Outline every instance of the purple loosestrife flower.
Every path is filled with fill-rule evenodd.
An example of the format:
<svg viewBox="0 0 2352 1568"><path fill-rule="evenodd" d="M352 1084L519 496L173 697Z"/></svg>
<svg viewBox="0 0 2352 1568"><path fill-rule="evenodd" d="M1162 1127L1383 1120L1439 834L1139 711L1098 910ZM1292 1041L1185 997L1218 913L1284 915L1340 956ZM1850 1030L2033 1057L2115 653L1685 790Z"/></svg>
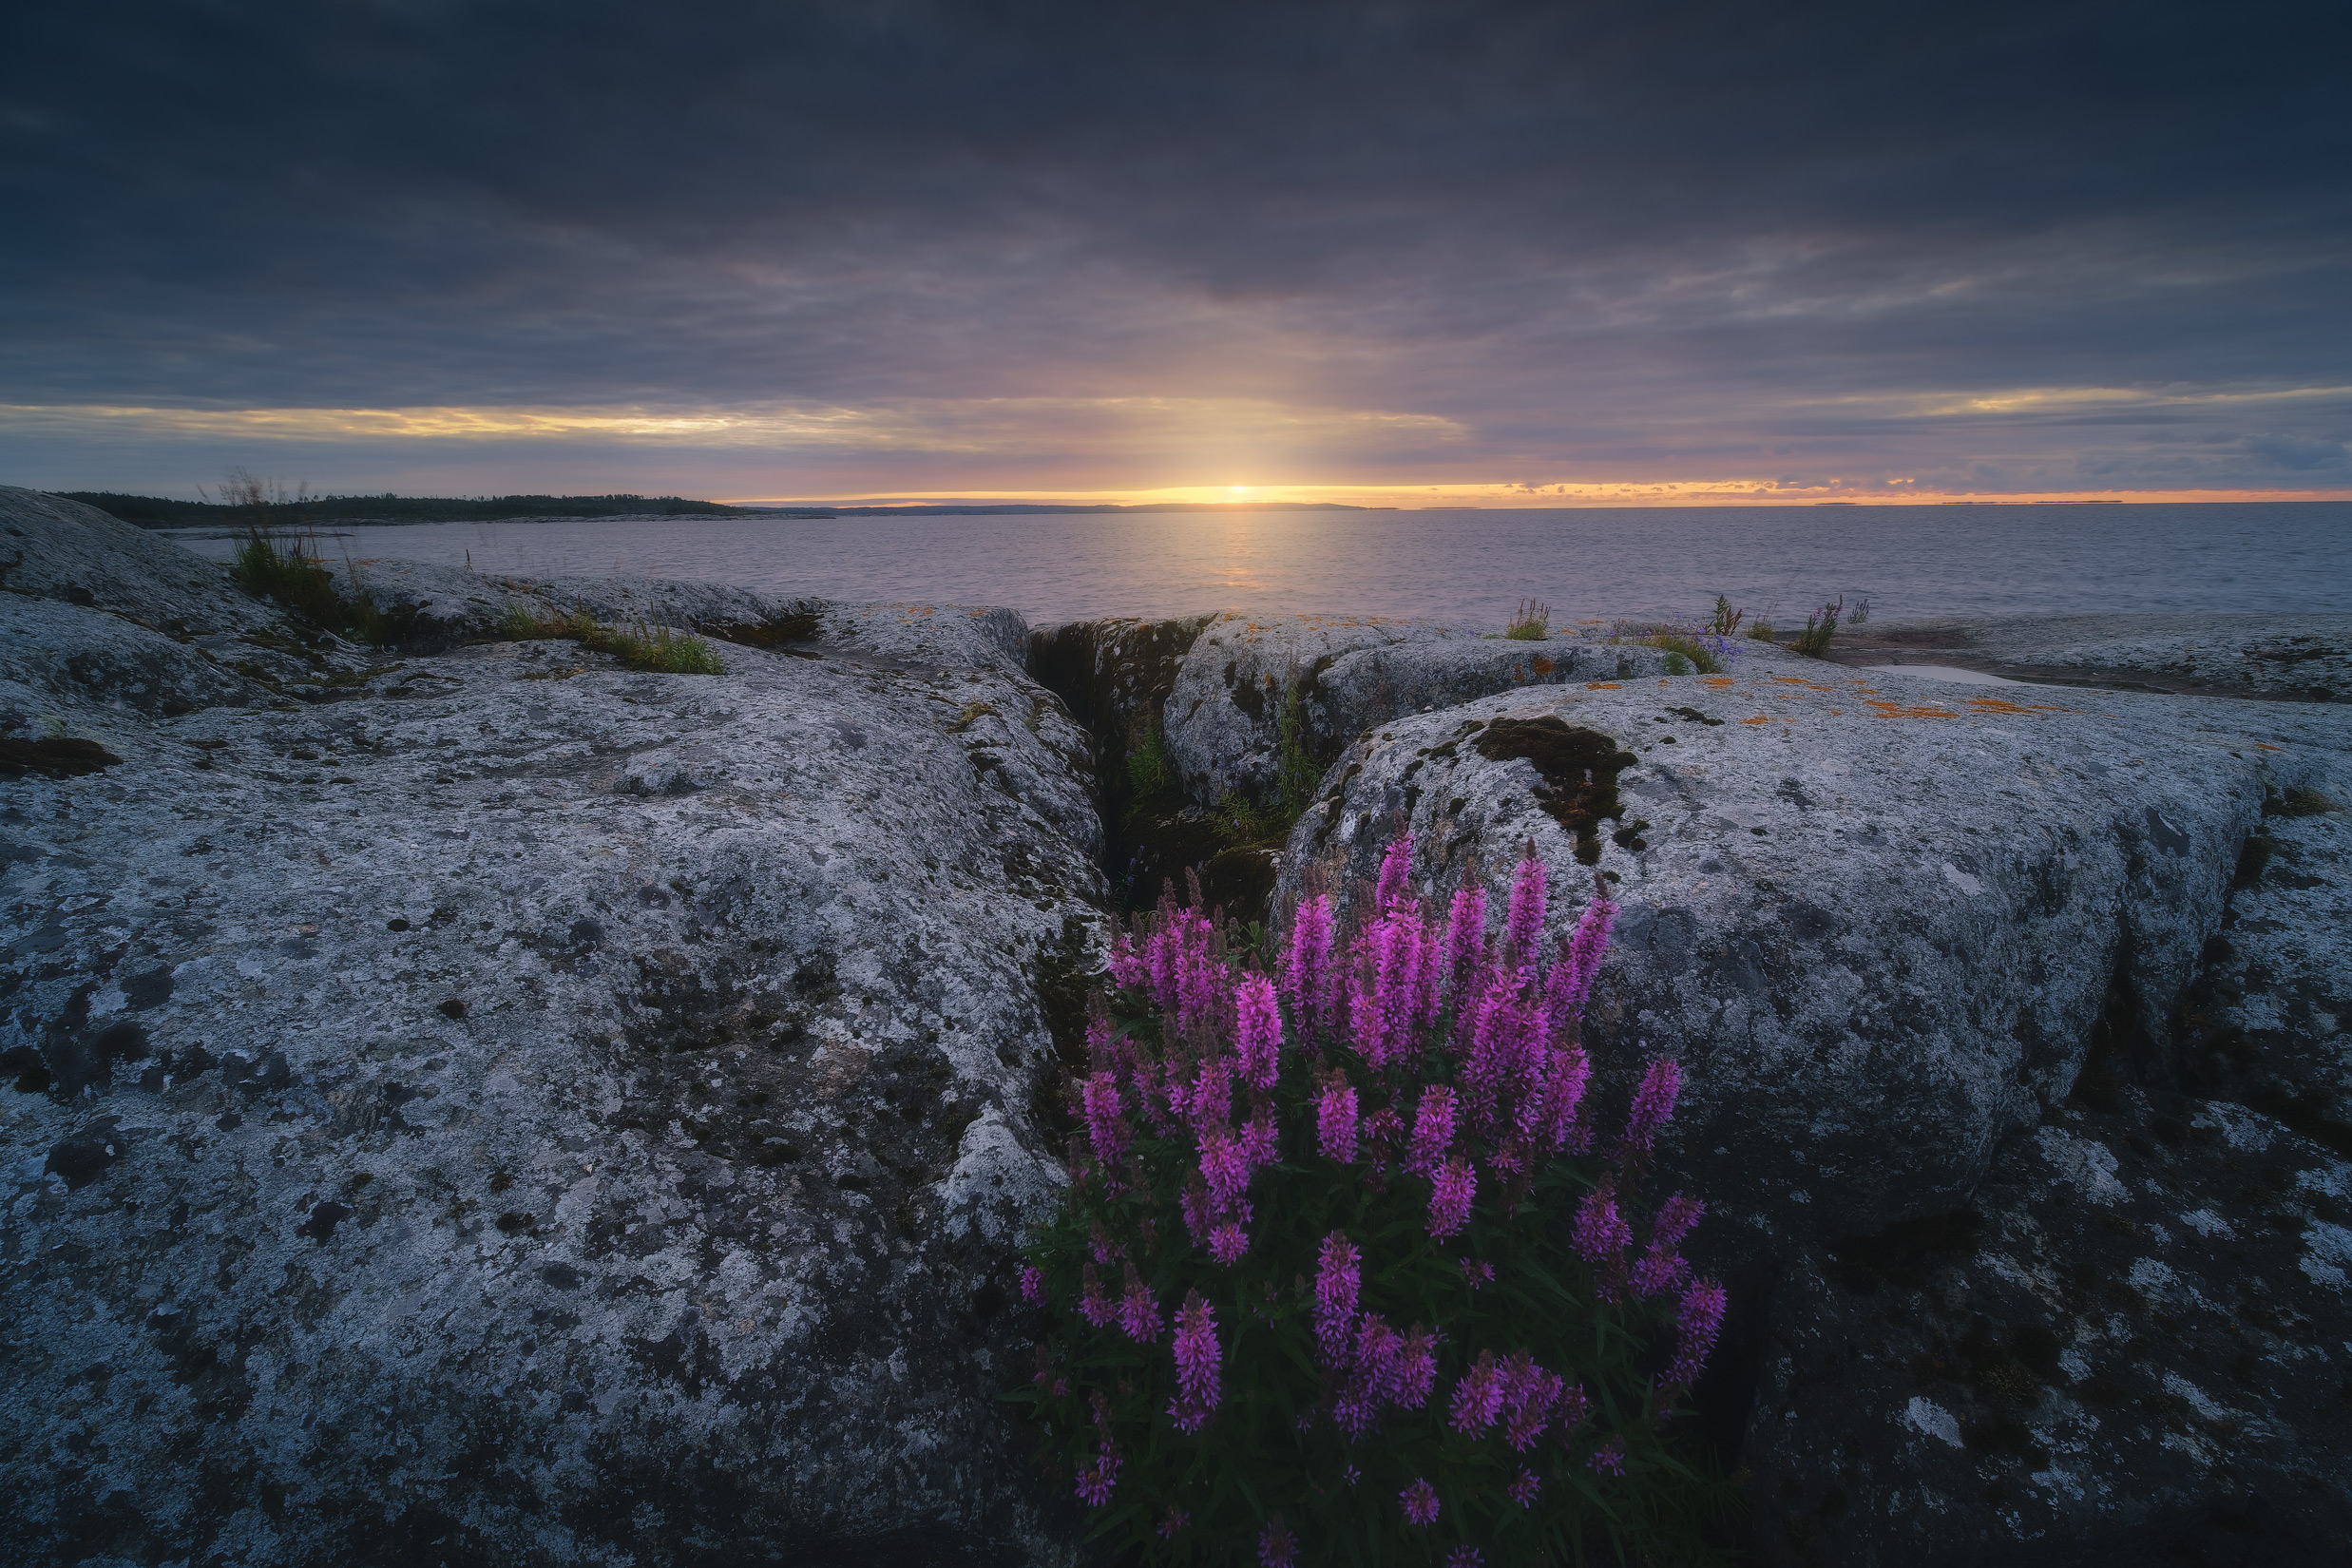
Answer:
<svg viewBox="0 0 2352 1568"><path fill-rule="evenodd" d="M1588 1459L1588 1466L1597 1473L1618 1476L1623 1476L1625 1449L1623 1440L1619 1437L1613 1436L1600 1445Z"/></svg>
<svg viewBox="0 0 2352 1568"><path fill-rule="evenodd" d="M1096 1462L1078 1469L1076 1494L1091 1507L1105 1506L1113 1494L1122 1461L1114 1444L1106 1438L1100 1444Z"/></svg>
<svg viewBox="0 0 2352 1568"><path fill-rule="evenodd" d="M1502 1375L1505 1440L1515 1451L1523 1452L1539 1438L1559 1400L1564 1386L1562 1378L1534 1363L1529 1355L1522 1351L1506 1363Z"/></svg>
<svg viewBox="0 0 2352 1568"><path fill-rule="evenodd" d="M1421 1408L1434 1390L1436 1372L1435 1338L1419 1324L1414 1324L1405 1335L1386 1385L1386 1398L1405 1408Z"/></svg>
<svg viewBox="0 0 2352 1568"><path fill-rule="evenodd" d="M1291 944L1281 965L1280 990L1291 1003L1308 1033L1335 1026L1331 1012L1332 986L1337 974L1331 906L1329 895L1318 894L1300 902L1291 913Z"/></svg>
<svg viewBox="0 0 2352 1568"><path fill-rule="evenodd" d="M1179 1206L1189 1233L1196 1243L1206 1245L1210 1227L1210 1198L1205 1183L1195 1176L1186 1187L1179 1197Z"/></svg>
<svg viewBox="0 0 2352 1568"><path fill-rule="evenodd" d="M1167 1412L1186 1435L1195 1434L1206 1425L1220 1401L1220 1353L1213 1310L1196 1290L1189 1292L1178 1315L1174 1352L1179 1390Z"/></svg>
<svg viewBox="0 0 2352 1568"><path fill-rule="evenodd" d="M1217 1225L1211 1232L1208 1248L1213 1259L1221 1266L1232 1267L1247 1252L1250 1238L1241 1225L1229 1222Z"/></svg>
<svg viewBox="0 0 2352 1568"><path fill-rule="evenodd" d="M1189 1512L1169 1505L1165 1510L1161 1522L1157 1526L1157 1531L1163 1539L1171 1539L1180 1531L1188 1527L1190 1520Z"/></svg>
<svg viewBox="0 0 2352 1568"><path fill-rule="evenodd" d="M1566 1034L1580 1019L1606 950L1609 933L1619 908L1606 897L1597 895L1586 907L1547 979L1545 1002L1556 1033Z"/></svg>
<svg viewBox="0 0 2352 1568"><path fill-rule="evenodd" d="M1231 1211L1248 1188L1252 1172L1240 1144L1222 1127L1212 1127L1200 1139L1200 1171L1210 1196L1212 1214L1221 1214Z"/></svg>
<svg viewBox="0 0 2352 1568"><path fill-rule="evenodd" d="M1280 1515L1276 1515L1267 1524L1259 1539L1258 1546L1261 1568L1295 1568L1297 1545L1296 1539Z"/></svg>
<svg viewBox="0 0 2352 1568"><path fill-rule="evenodd" d="M1492 1263L1474 1260L1466 1255L1458 1259L1458 1264L1470 1289L1474 1291L1482 1287L1492 1283L1496 1274Z"/></svg>
<svg viewBox="0 0 2352 1568"><path fill-rule="evenodd" d="M1106 1168L1116 1168L1128 1143L1129 1130L1122 1115L1122 1102L1115 1073L1108 1068L1091 1074L1082 1083L1081 1095L1089 1139L1095 1155Z"/></svg>
<svg viewBox="0 0 2352 1568"><path fill-rule="evenodd" d="M1252 1086L1261 1090L1272 1089L1278 1077L1278 1052L1283 1031L1275 986L1264 975L1246 975L1233 991L1236 1017L1235 1037L1242 1077Z"/></svg>
<svg viewBox="0 0 2352 1568"><path fill-rule="evenodd" d="M1635 1296L1646 1298L1673 1289L1689 1276L1691 1267L1679 1254L1654 1241L1634 1268L1630 1277L1630 1285Z"/></svg>
<svg viewBox="0 0 2352 1568"><path fill-rule="evenodd" d="M1678 1246L1705 1214L1705 1202L1677 1193L1662 1204L1653 1225L1653 1244L1671 1248Z"/></svg>
<svg viewBox="0 0 2352 1568"><path fill-rule="evenodd" d="M1096 1265L1091 1261L1083 1264L1081 1275L1082 1291L1080 1307L1080 1315L1092 1326L1099 1328L1109 1325L1117 1315L1117 1310L1103 1296Z"/></svg>
<svg viewBox="0 0 2352 1568"><path fill-rule="evenodd" d="M1680 1300L1678 1317L1680 1338L1675 1358L1662 1380L1669 1386L1685 1386L1695 1381L1717 1340L1727 1304L1725 1289L1715 1281L1701 1279L1687 1289Z"/></svg>
<svg viewBox="0 0 2352 1568"><path fill-rule="evenodd" d="M1652 1062L1636 1090L1630 1111L1623 1142L1629 1150L1651 1151L1656 1131L1672 1118L1680 1084L1680 1065L1670 1058Z"/></svg>
<svg viewBox="0 0 2352 1568"><path fill-rule="evenodd" d="M1463 1159L1456 1158L1447 1163L1434 1177L1426 1228L1433 1240L1443 1241L1457 1233L1468 1220L1476 1190L1476 1177L1469 1164Z"/></svg>
<svg viewBox="0 0 2352 1568"><path fill-rule="evenodd" d="M1279 1134L1272 1106L1268 1105L1240 1130L1238 1143L1245 1164L1252 1171L1275 1163L1279 1154Z"/></svg>
<svg viewBox="0 0 2352 1568"><path fill-rule="evenodd" d="M1188 1119L1196 1132L1206 1135L1211 1129L1222 1130L1232 1121L1232 1062L1223 1057L1211 1057L1201 1060L1188 1105Z"/></svg>
<svg viewBox="0 0 2352 1568"><path fill-rule="evenodd" d="M1517 864L1505 922L1505 962L1522 967L1533 966L1544 920L1547 895L1547 881L1542 861L1533 852L1531 845L1529 852Z"/></svg>
<svg viewBox="0 0 2352 1568"><path fill-rule="evenodd" d="M1018 1277L1019 1290L1023 1302L1032 1306L1042 1305L1044 1298L1044 1277L1042 1270L1034 1265L1026 1265L1020 1272Z"/></svg>
<svg viewBox="0 0 2352 1568"><path fill-rule="evenodd" d="M1322 1242L1315 1286L1314 1330L1325 1365L1336 1366L1345 1352L1349 1331L1358 1307L1360 1285L1360 1257L1356 1249L1341 1232L1333 1231Z"/></svg>
<svg viewBox="0 0 2352 1568"><path fill-rule="evenodd" d="M1579 1126L1578 1117L1590 1074L1588 1058L1579 1046L1564 1050L1555 1049L1548 1052L1545 1089L1547 1122L1542 1140L1548 1151L1557 1154L1576 1141Z"/></svg>
<svg viewBox="0 0 2352 1568"><path fill-rule="evenodd" d="M1453 1090L1441 1085L1429 1087L1423 1093L1416 1113L1412 1137L1405 1163L1416 1174L1428 1174L1443 1160L1451 1146L1455 1131L1455 1106Z"/></svg>
<svg viewBox="0 0 2352 1568"><path fill-rule="evenodd" d="M1156 1343L1164 1331L1164 1324L1157 1305L1141 1279L1134 1263L1130 1261L1125 1266L1125 1289L1119 1309L1119 1326L1131 1339L1138 1343Z"/></svg>
<svg viewBox="0 0 2352 1568"><path fill-rule="evenodd" d="M1425 1479L1417 1478L1400 1493L1400 1500L1405 1515L1408 1521L1418 1526L1425 1527L1435 1522L1440 1514L1442 1505L1437 1494Z"/></svg>
<svg viewBox="0 0 2352 1568"><path fill-rule="evenodd" d="M1501 1416L1504 1391L1502 1379L1491 1350L1482 1350L1471 1369L1458 1381L1450 1405L1449 1421L1454 1429L1468 1436L1479 1437L1491 1429Z"/></svg>
<svg viewBox="0 0 2352 1568"><path fill-rule="evenodd" d="M1510 1483L1507 1493L1511 1500L1523 1509L1532 1508L1539 1493L1541 1482L1532 1470L1522 1467L1517 1479Z"/></svg>
<svg viewBox="0 0 2352 1568"><path fill-rule="evenodd" d="M1590 1411L1590 1399L1582 1385L1571 1385L1558 1401L1556 1412L1561 1427L1562 1442L1570 1441L1575 1430L1588 1418Z"/></svg>
<svg viewBox="0 0 2352 1568"><path fill-rule="evenodd" d="M1574 1244L1580 1256L1597 1265L1615 1259L1631 1241L1631 1232L1618 1211L1612 1183L1605 1177L1601 1185L1587 1196L1579 1206L1574 1227Z"/></svg>
<svg viewBox="0 0 2352 1568"><path fill-rule="evenodd" d="M1355 1159L1358 1130L1356 1091L1342 1075L1335 1073L1327 1080L1317 1101L1316 1127L1319 1151L1324 1157L1342 1164L1351 1163Z"/></svg>
<svg viewBox="0 0 2352 1568"><path fill-rule="evenodd" d="M1114 936L1108 955L1108 969L1115 986L1123 989L1141 984L1148 979L1148 970L1132 936L1123 930Z"/></svg>
<svg viewBox="0 0 2352 1568"><path fill-rule="evenodd" d="M1444 954L1445 974L1448 989L1459 1004L1470 987L1472 981L1484 960L1485 891L1481 886L1460 888L1452 899L1448 916Z"/></svg>
<svg viewBox="0 0 2352 1568"><path fill-rule="evenodd" d="M1411 849L1409 836L1401 831L1390 841L1385 852L1377 878L1374 905L1376 910L1384 914L1393 908L1411 901Z"/></svg>
<svg viewBox="0 0 2352 1568"><path fill-rule="evenodd" d="M1445 1558L1445 1568L1482 1568L1482 1554L1479 1548L1466 1544L1455 1546Z"/></svg>

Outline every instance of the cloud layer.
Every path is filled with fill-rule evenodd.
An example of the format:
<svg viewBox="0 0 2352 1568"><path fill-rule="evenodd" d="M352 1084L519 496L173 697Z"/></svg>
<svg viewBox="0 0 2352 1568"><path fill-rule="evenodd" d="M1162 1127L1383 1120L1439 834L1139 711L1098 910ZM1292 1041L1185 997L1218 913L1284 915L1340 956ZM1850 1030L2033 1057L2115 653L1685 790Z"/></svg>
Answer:
<svg viewBox="0 0 2352 1568"><path fill-rule="evenodd" d="M1233 485L1359 492L1657 486L1784 493L2351 491L2352 117L2343 116L2323 5L1952 7L1404 3L1309 6L568 4L396 1L44 7L0 63L0 465L29 483L185 488L234 461L345 488L679 488L711 495L1132 492Z"/></svg>

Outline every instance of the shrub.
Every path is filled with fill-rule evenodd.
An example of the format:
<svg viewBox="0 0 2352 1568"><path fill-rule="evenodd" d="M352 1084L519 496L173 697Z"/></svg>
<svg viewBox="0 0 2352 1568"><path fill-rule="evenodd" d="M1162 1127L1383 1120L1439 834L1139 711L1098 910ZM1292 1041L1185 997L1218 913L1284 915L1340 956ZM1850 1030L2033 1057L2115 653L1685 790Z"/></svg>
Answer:
<svg viewBox="0 0 2352 1568"><path fill-rule="evenodd" d="M1505 639L1526 641L1543 641L1549 638L1548 622L1552 608L1530 598L1520 602L1504 634Z"/></svg>
<svg viewBox="0 0 2352 1568"><path fill-rule="evenodd" d="M1843 597L1833 602L1826 603L1807 615L1805 630L1797 635L1793 646L1799 653L1817 658L1825 655L1836 632L1845 610Z"/></svg>
<svg viewBox="0 0 2352 1568"><path fill-rule="evenodd" d="M1680 1084L1673 1061L1652 1062L1615 1134L1601 1137L1578 1023L1616 909L1602 891L1548 964L1539 950L1546 889L1541 861L1520 862L1500 935L1487 931L1484 888L1465 884L1442 914L1414 896L1407 844L1390 846L1360 929L1337 931L1328 895L1298 903L1275 971L1172 893L1113 944L1110 999L1098 997L1086 1077L1072 1084L1071 1181L1059 1211L1037 1228L1019 1286L1040 1327L1035 1379L1010 1397L1032 1405L1047 1463L1092 1510L1092 1539L1149 1561L1448 1563L1580 1560L1600 1546L1653 1561L1698 1557L1697 1529L1726 1494L1679 1452L1668 1422L1711 1352L1724 1305L1721 1287L1694 1276L1677 1252L1704 1207L1681 1194L1649 1205L1642 1179Z"/></svg>
<svg viewBox="0 0 2352 1568"><path fill-rule="evenodd" d="M632 627L602 625L583 609L540 616L517 602L509 601L502 614L499 631L509 641L569 639L592 650L611 655L626 668L656 673L723 674L725 667L704 639L662 625L651 625L641 619Z"/></svg>

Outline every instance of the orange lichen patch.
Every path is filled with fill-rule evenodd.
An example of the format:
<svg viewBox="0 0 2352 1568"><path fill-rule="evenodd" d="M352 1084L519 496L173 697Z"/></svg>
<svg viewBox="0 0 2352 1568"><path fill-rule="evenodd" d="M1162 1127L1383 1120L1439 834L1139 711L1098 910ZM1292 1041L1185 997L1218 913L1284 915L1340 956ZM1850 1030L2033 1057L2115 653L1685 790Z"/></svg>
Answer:
<svg viewBox="0 0 2352 1568"><path fill-rule="evenodd" d="M1587 689L1618 689L1621 683L1612 682L1596 681L1587 683Z"/></svg>
<svg viewBox="0 0 2352 1568"><path fill-rule="evenodd" d="M1771 716L1758 716L1742 720L1742 724L1752 725L1768 724L1773 721Z"/></svg>
<svg viewBox="0 0 2352 1568"><path fill-rule="evenodd" d="M1785 676L1773 676L1769 679L1780 683L1802 686L1813 691L1829 692L1836 688L1816 683L1803 678Z"/></svg>
<svg viewBox="0 0 2352 1568"><path fill-rule="evenodd" d="M1927 704L1906 704L1899 702L1873 700L1865 704L1878 712L1878 717L1886 717L1941 718L1957 718L1961 715Z"/></svg>
<svg viewBox="0 0 2352 1568"><path fill-rule="evenodd" d="M1709 677L1703 679L1701 683L1713 688L1727 688L1734 684L1733 679L1727 677Z"/></svg>
<svg viewBox="0 0 2352 1568"><path fill-rule="evenodd" d="M1539 656L1533 660L1533 670L1538 676L1549 675L1555 667L1553 661L1547 658Z"/></svg>
<svg viewBox="0 0 2352 1568"><path fill-rule="evenodd" d="M2254 749L2272 752L2284 751L2284 748L2265 743L2251 743Z"/></svg>
<svg viewBox="0 0 2352 1568"><path fill-rule="evenodd" d="M1978 697L1963 699L1964 705L1979 712L2007 715L2025 715L2036 713L2066 713L2077 711L2053 705L2023 705L1999 697Z"/></svg>

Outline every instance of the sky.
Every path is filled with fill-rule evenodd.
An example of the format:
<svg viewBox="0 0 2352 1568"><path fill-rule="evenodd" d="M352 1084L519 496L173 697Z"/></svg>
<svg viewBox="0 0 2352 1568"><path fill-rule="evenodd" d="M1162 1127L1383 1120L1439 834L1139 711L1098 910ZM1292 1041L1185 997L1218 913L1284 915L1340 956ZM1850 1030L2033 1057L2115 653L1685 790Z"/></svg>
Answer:
<svg viewBox="0 0 2352 1568"><path fill-rule="evenodd" d="M1983 499L2352 497L2352 119L2343 109L2343 13L2337 4L1513 4L1473 0L728 3L507 0L84 1L8 9L0 53L0 483L191 496L233 466L328 493L673 493L719 499L1337 500L1403 507Z"/></svg>

